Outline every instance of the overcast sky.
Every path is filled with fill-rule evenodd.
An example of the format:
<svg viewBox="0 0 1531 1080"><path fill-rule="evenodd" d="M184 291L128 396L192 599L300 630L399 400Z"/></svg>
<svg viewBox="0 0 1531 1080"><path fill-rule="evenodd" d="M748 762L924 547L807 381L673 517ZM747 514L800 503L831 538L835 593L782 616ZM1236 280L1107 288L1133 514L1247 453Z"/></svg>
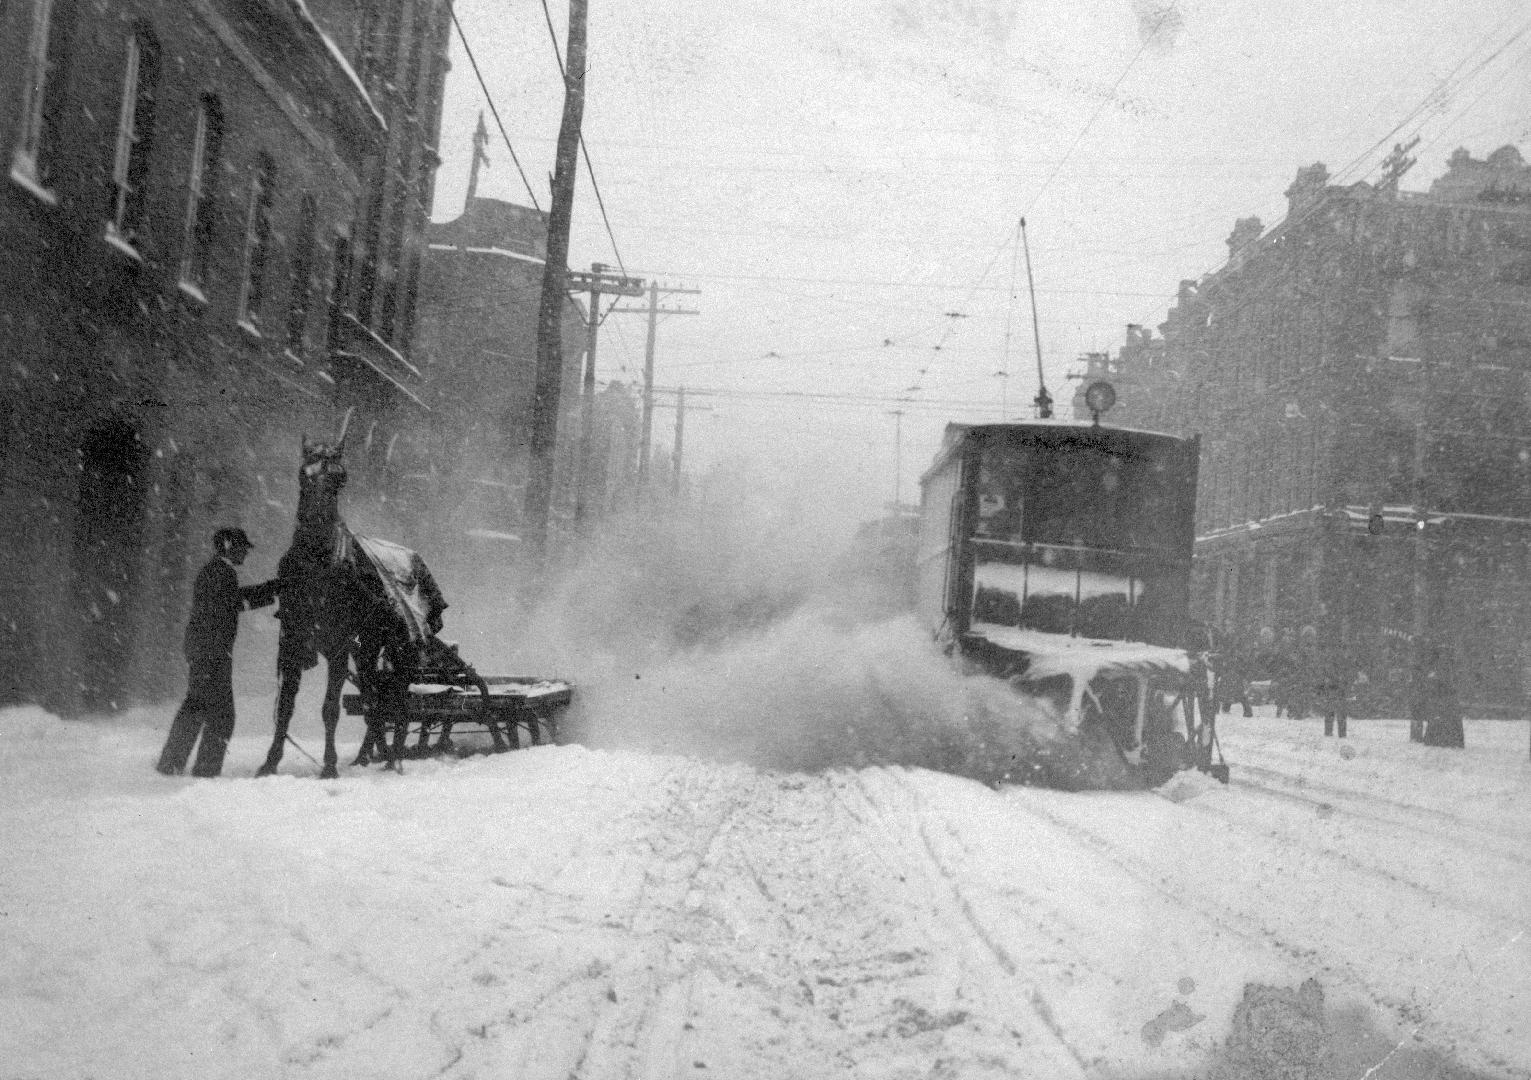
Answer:
<svg viewBox="0 0 1531 1080"><path fill-rule="evenodd" d="M1235 218L1255 214L1269 227L1284 215L1284 192L1299 166L1322 160L1339 181L1370 180L1392 144L1420 134L1419 162L1402 186L1424 189L1457 145L1480 157L1509 142L1531 155L1531 19L1523 0L1357 0L1344 4L1135 0L992 2L988 0L734 0L730 4L590 0L590 49L584 133L617 251L582 169L569 262L580 269L597 260L700 293L670 301L701 312L659 324L656 385L688 388L686 439L687 464L702 469L734 447L776 477L781 490L858 520L875 516L898 488L912 502L945 422L1030 415L1037 366L1017 221L1026 217L1047 386L1064 403L1073 391L1065 377L1081 353L1116 348L1128 323L1159 324L1179 283L1217 268ZM537 0L457 0L458 14L537 202L546 210L562 93L546 17ZM485 98L454 35L434 217L456 217L465 194L472 130ZM641 375L645 320L617 313L602 326L600 379ZM525 203L532 200L489 116L492 140L479 194ZM549 0L560 49L568 26L565 3ZM675 410L656 412L656 439L668 446Z"/></svg>

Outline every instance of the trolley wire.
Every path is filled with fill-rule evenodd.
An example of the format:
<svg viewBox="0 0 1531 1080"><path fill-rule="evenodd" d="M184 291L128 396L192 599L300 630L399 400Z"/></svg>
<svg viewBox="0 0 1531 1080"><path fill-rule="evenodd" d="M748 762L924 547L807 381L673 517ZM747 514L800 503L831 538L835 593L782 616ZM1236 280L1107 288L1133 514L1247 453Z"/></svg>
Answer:
<svg viewBox="0 0 1531 1080"><path fill-rule="evenodd" d="M582 131L578 135L581 153L586 169L619 270L624 277L629 276L621 255L594 170ZM566 87L568 78L562 53L552 19L547 0L542 0L542 6L560 76Z"/></svg>
<svg viewBox="0 0 1531 1080"><path fill-rule="evenodd" d="M493 98L485 81L480 68L456 13L454 4L448 3L448 11L459 38L495 121L497 127L532 203L534 209L541 212L535 193L514 150Z"/></svg>

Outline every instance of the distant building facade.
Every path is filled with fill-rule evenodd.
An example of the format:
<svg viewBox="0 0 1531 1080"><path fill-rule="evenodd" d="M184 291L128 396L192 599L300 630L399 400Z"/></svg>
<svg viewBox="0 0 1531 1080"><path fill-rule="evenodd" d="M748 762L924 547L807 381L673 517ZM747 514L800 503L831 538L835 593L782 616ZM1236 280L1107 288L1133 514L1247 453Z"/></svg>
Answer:
<svg viewBox="0 0 1531 1080"><path fill-rule="evenodd" d="M1361 694L1370 707L1401 715L1413 660L1424 642L1452 645L1466 707L1479 714L1522 714L1531 635L1531 168L1508 146L1480 161L1459 150L1426 194L1399 193L1395 184L1334 186L1322 164L1304 168L1289 189L1286 220L1267 231L1253 218L1236 223L1226 266L1197 282L1184 281L1157 340L1133 335L1117 359L1124 405L1113 421L1203 436L1195 599L1200 617L1251 642L1261 629L1313 629L1323 649L1344 648L1368 676Z"/></svg>
<svg viewBox="0 0 1531 1080"><path fill-rule="evenodd" d="M502 537L511 557L520 534L529 464L537 357L537 326L546 255L547 218L538 210L470 193L463 213L454 220L430 224L421 280L419 308L419 355L427 379L432 412L427 458L436 464L420 485L443 544L455 544L463 537ZM562 324L563 367L553 506L553 528L566 530L574 512L574 472L580 426L580 398L586 333L583 308L570 297L565 301Z"/></svg>
<svg viewBox="0 0 1531 1080"><path fill-rule="evenodd" d="M34 701L67 715L110 711L175 694L185 671L178 648L193 573L210 552L208 537L216 525L242 524L266 553L284 546L293 526L299 441L304 434L333 434L345 409L356 408L347 513L368 521L390 520L390 445L423 403L409 351L408 265L419 249L430 186L446 43L445 0L17 0L0 7L0 93L0 147L7 169L0 214L0 538L0 702ZM383 195L402 214L373 214L378 170L408 179ZM419 76L412 104L385 63L390 57Z"/></svg>

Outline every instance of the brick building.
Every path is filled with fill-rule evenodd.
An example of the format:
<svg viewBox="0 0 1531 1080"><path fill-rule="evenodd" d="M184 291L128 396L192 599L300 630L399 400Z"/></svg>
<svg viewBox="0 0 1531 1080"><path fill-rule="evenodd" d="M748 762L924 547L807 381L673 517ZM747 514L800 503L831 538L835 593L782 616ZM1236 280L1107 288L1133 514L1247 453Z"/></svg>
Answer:
<svg viewBox="0 0 1531 1080"><path fill-rule="evenodd" d="M18 105L0 113L0 143L9 170L0 204L0 494L0 701L37 701L66 714L108 711L177 693L184 670L178 649L191 580L216 525L243 524L267 557L286 544L295 511L297 448L303 433L332 433L345 408L358 409L347 514L362 524L391 521L389 450L407 419L423 407L409 351L409 267L416 258L435 159L430 148L445 70L445 0L15 0L0 7L0 98Z"/></svg>
<svg viewBox="0 0 1531 1080"><path fill-rule="evenodd" d="M1195 600L1201 618L1250 640L1260 631L1313 627L1325 647L1344 646L1367 673L1369 707L1398 714L1418 643L1449 643L1468 708L1480 714L1520 712L1531 637L1531 168L1508 146L1480 161L1460 149L1427 193L1402 193L1393 183L1332 186L1322 164L1303 168L1288 191L1287 218L1268 231L1253 217L1236 223L1226 266L1196 282L1186 281L1150 349L1140 330L1116 360L1125 384L1144 391L1125 394L1114 422L1203 435Z"/></svg>
<svg viewBox="0 0 1531 1080"><path fill-rule="evenodd" d="M439 543L456 544L464 537L519 534L528 473L537 352L536 332L546 253L547 215L536 210L470 192L461 216L430 225L419 302L419 354L428 382L433 415L429 458L439 463L423 486L433 509L427 514L442 531ZM581 381L586 329L582 306L571 298L565 301L562 328L563 371L553 510L554 528L566 528L573 515L575 491L572 483L580 424ZM595 458L603 489L611 455L612 431L621 431L621 393L606 390L597 397ZM513 543L501 553L515 555Z"/></svg>

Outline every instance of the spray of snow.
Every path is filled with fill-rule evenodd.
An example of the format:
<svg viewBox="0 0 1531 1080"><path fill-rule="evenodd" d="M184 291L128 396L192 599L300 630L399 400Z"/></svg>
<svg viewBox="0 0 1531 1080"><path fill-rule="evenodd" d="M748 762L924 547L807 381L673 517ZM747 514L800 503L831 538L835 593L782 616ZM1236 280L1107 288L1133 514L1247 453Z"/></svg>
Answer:
<svg viewBox="0 0 1531 1080"><path fill-rule="evenodd" d="M766 769L805 770L885 764L931 767L992 782L1042 783L1072 788L1132 786L1117 755L1063 730L1048 704L1019 696L994 679L961 676L907 614L897 613L897 583L878 579L874 560L830 548L798 514L742 499L722 513L713 503L634 513L613 524L536 605L518 605L514 588L480 582L448 615L448 635L465 636L464 653L485 669L565 678L576 686L575 702L563 724L564 739L599 747L621 747L739 761ZM483 605L487 595L502 597L492 614Z"/></svg>

